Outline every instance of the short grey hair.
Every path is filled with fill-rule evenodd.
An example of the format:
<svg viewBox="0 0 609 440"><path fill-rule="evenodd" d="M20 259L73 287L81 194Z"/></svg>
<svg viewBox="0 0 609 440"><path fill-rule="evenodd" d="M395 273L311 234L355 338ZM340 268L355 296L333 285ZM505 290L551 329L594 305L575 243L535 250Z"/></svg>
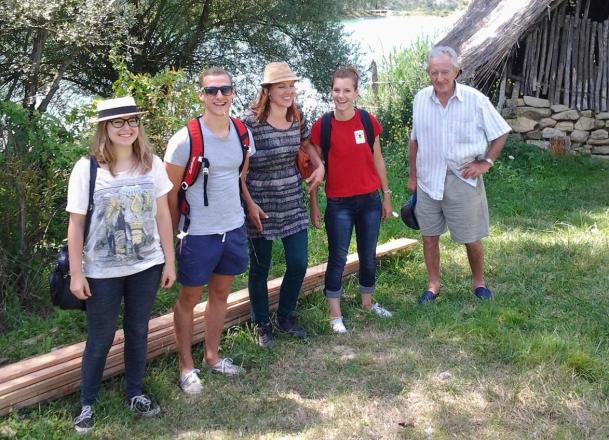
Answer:
<svg viewBox="0 0 609 440"><path fill-rule="evenodd" d="M452 48L448 46L436 46L429 51L427 55L427 65L428 67L432 59L437 58L443 56L448 56L451 60L452 63L455 68L460 69L461 65L459 57L456 51Z"/></svg>

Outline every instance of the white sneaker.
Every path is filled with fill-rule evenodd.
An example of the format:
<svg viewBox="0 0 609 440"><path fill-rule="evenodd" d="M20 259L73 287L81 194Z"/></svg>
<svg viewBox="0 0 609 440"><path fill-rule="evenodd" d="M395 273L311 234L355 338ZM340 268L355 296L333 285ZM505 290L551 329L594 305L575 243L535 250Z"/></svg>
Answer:
<svg viewBox="0 0 609 440"><path fill-rule="evenodd" d="M213 372L219 373L225 375L232 376L241 374L245 373L245 369L239 366L234 364L232 358L222 358L214 365L207 364L205 361L204 365Z"/></svg>
<svg viewBox="0 0 609 440"><path fill-rule="evenodd" d="M339 334L343 334L347 333L347 330L343 322L342 317L341 318L331 319L330 322L331 327L334 332Z"/></svg>
<svg viewBox="0 0 609 440"><path fill-rule="evenodd" d="M198 375L201 371L197 369L193 369L180 378L179 385L183 392L190 395L194 395L199 394L203 391L203 387L200 379Z"/></svg>
<svg viewBox="0 0 609 440"><path fill-rule="evenodd" d="M382 307L377 303L375 303L369 311L376 315L383 318L390 318L394 315L390 311Z"/></svg>

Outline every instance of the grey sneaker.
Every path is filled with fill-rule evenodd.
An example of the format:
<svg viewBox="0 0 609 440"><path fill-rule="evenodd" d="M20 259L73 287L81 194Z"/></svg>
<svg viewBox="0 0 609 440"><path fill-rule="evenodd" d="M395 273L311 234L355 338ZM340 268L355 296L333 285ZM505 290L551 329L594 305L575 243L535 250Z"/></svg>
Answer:
<svg viewBox="0 0 609 440"><path fill-rule="evenodd" d="M375 303L370 310L372 313L380 317L385 318L390 318L394 315L390 311L382 307L377 303Z"/></svg>
<svg viewBox="0 0 609 440"><path fill-rule="evenodd" d="M94 424L93 408L89 405L85 405L81 407L81 412L74 420L74 426L75 430L79 433L87 433L93 428Z"/></svg>
<svg viewBox="0 0 609 440"><path fill-rule="evenodd" d="M194 395L199 394L203 391L203 387L200 379L198 375L201 371L198 369L193 369L185 375L180 378L179 385L183 392L190 395Z"/></svg>
<svg viewBox="0 0 609 440"><path fill-rule="evenodd" d="M260 347L264 348L269 349L274 345L274 339L272 330L272 326L269 322L265 324L261 324L257 326L256 330L257 338L257 342Z"/></svg>
<svg viewBox="0 0 609 440"><path fill-rule="evenodd" d="M212 365L205 362L204 365L209 369L214 372L219 373L225 375L232 376L241 374L245 373L245 369L239 366L234 364L232 358L222 358L216 364Z"/></svg>
<svg viewBox="0 0 609 440"><path fill-rule="evenodd" d="M158 404L155 403L147 396L144 394L132 397L129 401L129 407L132 411L138 415L146 417L151 417L155 416L160 412L160 408Z"/></svg>

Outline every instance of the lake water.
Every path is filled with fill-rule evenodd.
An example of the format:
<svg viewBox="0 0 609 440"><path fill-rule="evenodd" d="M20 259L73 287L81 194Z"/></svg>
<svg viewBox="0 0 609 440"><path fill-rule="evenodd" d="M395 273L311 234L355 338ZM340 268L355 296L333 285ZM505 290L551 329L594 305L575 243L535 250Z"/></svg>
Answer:
<svg viewBox="0 0 609 440"><path fill-rule="evenodd" d="M426 38L435 43L444 36L460 16L460 12L444 17L420 15L412 16L402 16L370 17L344 20L342 23L346 31L351 34L350 40L359 44L362 50L362 64L367 67L372 60L380 63L394 50L407 49L419 38Z"/></svg>
<svg viewBox="0 0 609 440"><path fill-rule="evenodd" d="M359 45L361 51L360 64L367 70L374 59L379 68L394 50L408 49L419 37L429 39L432 43L436 42L444 36L461 15L463 12L457 12L445 17L420 15L404 16L369 17L342 20L342 24L351 41ZM308 80L303 80L299 85L299 101L305 109L317 114L329 109L329 105L322 102L319 94L315 92Z"/></svg>

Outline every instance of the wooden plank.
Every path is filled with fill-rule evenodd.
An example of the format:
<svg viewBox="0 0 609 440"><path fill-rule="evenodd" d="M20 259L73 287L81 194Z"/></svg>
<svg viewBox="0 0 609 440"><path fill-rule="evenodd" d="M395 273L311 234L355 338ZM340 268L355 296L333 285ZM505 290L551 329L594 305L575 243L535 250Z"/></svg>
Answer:
<svg viewBox="0 0 609 440"><path fill-rule="evenodd" d="M80 373L81 357L84 350L84 341L49 353L0 368L0 415L5 415L12 409L32 405L48 399L60 397L78 390L80 383ZM173 313L152 319L149 324L148 349L147 358L152 359L162 354L175 351L176 347L173 329ZM225 324L225 328L247 321L250 315L249 298L247 288L230 294ZM104 379L124 372L123 350L124 346L124 335L122 330L118 330L108 356L104 372ZM305 295L322 286L326 265L326 263L308 268L302 290ZM416 240L400 239L377 246L377 257L379 258L416 245ZM195 306L193 344L201 342L204 338L204 311L207 303L203 302ZM270 308L277 308L279 290L282 278L268 281ZM356 254L350 254L347 259L343 276L348 276L356 273L359 267L359 262Z"/></svg>

